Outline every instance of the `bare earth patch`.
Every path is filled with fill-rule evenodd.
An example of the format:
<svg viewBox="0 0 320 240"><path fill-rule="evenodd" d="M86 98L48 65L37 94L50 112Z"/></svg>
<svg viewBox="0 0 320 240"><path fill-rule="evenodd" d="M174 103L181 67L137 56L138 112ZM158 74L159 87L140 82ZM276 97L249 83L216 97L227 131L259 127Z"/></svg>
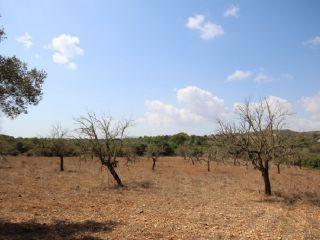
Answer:
<svg viewBox="0 0 320 240"><path fill-rule="evenodd" d="M229 164L214 165L211 173L207 172L204 163L193 166L182 159L171 157L161 158L157 164L155 173L151 171L152 163L146 159L141 159L129 168L121 162L118 171L126 185L126 189L116 189L111 178L98 162L81 163L75 158L65 158L65 172L59 172L59 158L8 157L11 168L0 168L0 239L18 240L27 239L81 239L85 240L118 239L320 239L320 171L285 167L279 176L275 168L271 168L271 182L274 194L270 197L263 196L263 183L259 172L249 168L233 166Z"/></svg>

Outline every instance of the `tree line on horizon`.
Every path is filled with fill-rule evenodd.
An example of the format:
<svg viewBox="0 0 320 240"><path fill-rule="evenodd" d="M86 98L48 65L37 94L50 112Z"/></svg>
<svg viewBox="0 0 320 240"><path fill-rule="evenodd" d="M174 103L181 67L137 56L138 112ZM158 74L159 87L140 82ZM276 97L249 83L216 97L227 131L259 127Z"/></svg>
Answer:
<svg viewBox="0 0 320 240"><path fill-rule="evenodd" d="M147 147L150 145L158 145L161 149L161 156L180 156L184 157L186 151L191 148L196 158L196 152L201 156L205 150L210 147L210 142L214 137L205 135L204 136L190 135L183 132L172 135L147 136L135 137L129 137L124 139L124 146L127 148L131 148L131 151L137 156L142 156L147 155ZM50 135L47 137L29 137L31 138L16 137L0 134L0 154L4 155L15 156L21 155L26 156L34 156L53 157L58 156L58 151L55 143L56 139ZM287 130L283 130L282 134L287 136L293 139L299 147L301 153L301 163L303 167L320 168L320 142L317 141L320 139L320 132L304 132L300 133ZM66 146L64 156L67 157L76 157L81 155L81 145L77 139L65 137L62 140ZM124 156L124 153L119 153L119 156ZM85 142L85 138L81 141Z"/></svg>

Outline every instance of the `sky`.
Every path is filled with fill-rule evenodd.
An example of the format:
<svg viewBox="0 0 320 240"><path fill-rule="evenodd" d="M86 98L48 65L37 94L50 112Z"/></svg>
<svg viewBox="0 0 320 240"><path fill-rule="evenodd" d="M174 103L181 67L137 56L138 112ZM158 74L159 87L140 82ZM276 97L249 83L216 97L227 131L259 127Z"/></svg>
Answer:
<svg viewBox="0 0 320 240"><path fill-rule="evenodd" d="M9 135L26 137L47 136L53 124L60 123L66 128L74 130L74 119L84 115L88 112L104 113L118 119L131 119L135 122L128 133L133 136L167 134L172 134L183 131L192 134L209 134L215 131L217 118L226 116L234 111L234 106L248 98L257 99L264 97L276 102L293 113L287 120L287 128L298 131L320 130L320 1L315 0L305 1L261 1L183 0L171 1L167 0L155 1L129 0L99 1L95 0L79 1L36 1L0 0L0 26L4 26L7 37L0 45L0 54L7 56L15 55L32 67L45 70L48 74L43 87L43 98L39 104L28 108L28 114L22 114L13 120L0 115L1 132Z"/></svg>

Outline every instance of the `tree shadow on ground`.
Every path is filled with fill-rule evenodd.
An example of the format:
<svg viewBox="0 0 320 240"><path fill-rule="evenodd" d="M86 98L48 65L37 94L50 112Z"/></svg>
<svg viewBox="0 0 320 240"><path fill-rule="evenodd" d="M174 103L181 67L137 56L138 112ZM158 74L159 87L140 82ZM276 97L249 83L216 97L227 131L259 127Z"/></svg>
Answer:
<svg viewBox="0 0 320 240"><path fill-rule="evenodd" d="M93 233L104 232L111 232L119 223L114 221L98 222L94 221L76 222L56 221L52 223L48 224L44 223L38 223L34 221L20 222L15 223L3 220L0 220L0 239L7 240L33 240L40 239L45 240L49 239L62 240L102 240L98 237L91 236L89 235Z"/></svg>
<svg viewBox="0 0 320 240"><path fill-rule="evenodd" d="M320 198L319 194L314 193L310 192L292 193L286 193L278 191L274 191L273 196L263 198L262 200L258 200L257 202L265 202L274 203L278 202L279 203L283 203L287 205L292 205L302 201L308 204L320 207Z"/></svg>
<svg viewBox="0 0 320 240"><path fill-rule="evenodd" d="M147 180L139 181L132 180L130 183L125 183L124 187L120 187L115 183L104 185L100 189L105 190L103 191L114 190L119 190L120 194L121 193L125 191L140 191L153 189L155 188L153 183L152 182Z"/></svg>
<svg viewBox="0 0 320 240"><path fill-rule="evenodd" d="M128 187L128 189L133 190L148 189L150 189L153 185L154 184L150 181L145 180L143 181L132 181Z"/></svg>

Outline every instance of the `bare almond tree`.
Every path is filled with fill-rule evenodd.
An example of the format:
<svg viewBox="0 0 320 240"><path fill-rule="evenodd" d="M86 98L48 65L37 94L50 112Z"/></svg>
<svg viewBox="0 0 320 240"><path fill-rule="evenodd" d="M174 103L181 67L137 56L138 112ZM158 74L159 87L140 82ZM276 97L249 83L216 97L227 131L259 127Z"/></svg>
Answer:
<svg viewBox="0 0 320 240"><path fill-rule="evenodd" d="M131 121L127 120L121 121L114 121L111 117L103 116L99 117L93 113L88 113L86 117L81 117L75 120L78 126L77 130L79 134L82 139L87 139L89 143L90 148L94 155L100 159L102 165L107 167L116 182L118 187L125 187L115 169L117 167L118 163L117 159L121 153L123 145L123 140L125 136L126 130L131 126Z"/></svg>
<svg viewBox="0 0 320 240"><path fill-rule="evenodd" d="M210 172L211 170L211 163L213 162L217 162L223 161L224 156L223 155L221 149L221 148L216 145L212 145L209 147L204 151L203 158L201 158L207 165L207 171Z"/></svg>
<svg viewBox="0 0 320 240"><path fill-rule="evenodd" d="M280 146L282 146L275 149L272 161L277 168L277 173L280 174L280 166L285 164L289 165L292 160L295 153L293 151L289 146L287 146L285 142Z"/></svg>
<svg viewBox="0 0 320 240"><path fill-rule="evenodd" d="M260 171L264 180L265 192L267 195L271 195L271 187L269 175L269 165L271 161L285 157L286 151L285 152L286 145L280 130L284 127L285 119L288 114L286 110L282 108L280 102L274 101L272 102L266 98L256 103L247 101L243 104L238 105L236 110L239 120L232 124L219 121L219 133L217 137L224 140L225 144L234 148L234 152L243 156L247 160L251 161L254 167Z"/></svg>
<svg viewBox="0 0 320 240"><path fill-rule="evenodd" d="M53 124L50 135L49 137L52 143L51 145L51 149L54 154L60 158L60 171L64 171L64 157L68 150L68 145L67 138L68 130L63 128L61 124L59 123L58 123L54 125Z"/></svg>
<svg viewBox="0 0 320 240"><path fill-rule="evenodd" d="M146 151L147 157L151 159L153 164L152 165L152 169L154 172L156 165L156 163L160 157L163 153L164 151L163 147L157 144L149 144L147 147Z"/></svg>
<svg viewBox="0 0 320 240"><path fill-rule="evenodd" d="M134 164L136 162L137 158L136 148L135 147L130 145L127 145L123 147L123 152L122 150L123 154L122 152L124 159L125 157L126 162L127 163L125 163L128 168L129 166L129 164Z"/></svg>
<svg viewBox="0 0 320 240"><path fill-rule="evenodd" d="M74 137L77 150L76 153L77 158L78 156L79 168L80 170L82 162L87 163L88 160L94 160L94 154L92 150L91 145L87 139L82 139L81 136L76 136L78 137Z"/></svg>
<svg viewBox="0 0 320 240"><path fill-rule="evenodd" d="M190 145L186 153L188 159L191 160L192 164L193 165L194 165L198 162L202 161L203 159L203 154L204 154L202 149L200 147L196 146L194 146Z"/></svg>
<svg viewBox="0 0 320 240"><path fill-rule="evenodd" d="M179 145L176 150L175 153L179 156L183 157L184 160L187 160L189 148L190 147L186 144L181 144L183 145Z"/></svg>

